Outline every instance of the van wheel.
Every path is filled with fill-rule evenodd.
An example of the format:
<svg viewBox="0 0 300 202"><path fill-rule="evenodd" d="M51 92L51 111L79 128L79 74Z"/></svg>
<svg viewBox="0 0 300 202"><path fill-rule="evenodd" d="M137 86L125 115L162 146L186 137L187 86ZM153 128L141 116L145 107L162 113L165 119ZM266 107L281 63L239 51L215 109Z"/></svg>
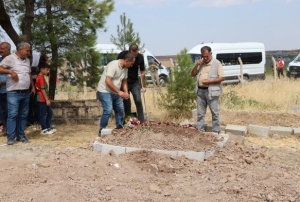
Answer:
<svg viewBox="0 0 300 202"><path fill-rule="evenodd" d="M251 80L250 79L248 75L244 75L243 78L244 82L247 83Z"/></svg>
<svg viewBox="0 0 300 202"><path fill-rule="evenodd" d="M164 76L159 76L159 81L161 86L162 86L166 85L164 84L167 83L167 78Z"/></svg>

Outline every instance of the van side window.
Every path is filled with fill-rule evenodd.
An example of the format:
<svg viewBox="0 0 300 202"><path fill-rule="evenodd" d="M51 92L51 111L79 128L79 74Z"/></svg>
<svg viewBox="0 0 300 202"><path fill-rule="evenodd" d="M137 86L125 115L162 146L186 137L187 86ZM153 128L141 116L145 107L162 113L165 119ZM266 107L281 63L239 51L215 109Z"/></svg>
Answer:
<svg viewBox="0 0 300 202"><path fill-rule="evenodd" d="M243 64L258 64L262 62L262 52L252 52L250 53L234 53L218 54L216 55L217 59L221 62L223 66L234 65L239 65L238 57L241 57Z"/></svg>

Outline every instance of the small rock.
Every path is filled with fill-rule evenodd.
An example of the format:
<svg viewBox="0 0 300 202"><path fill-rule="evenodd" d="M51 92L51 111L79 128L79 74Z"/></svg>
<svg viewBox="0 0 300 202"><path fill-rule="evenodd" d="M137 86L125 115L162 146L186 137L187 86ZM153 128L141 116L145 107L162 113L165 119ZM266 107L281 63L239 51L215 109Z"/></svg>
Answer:
<svg viewBox="0 0 300 202"><path fill-rule="evenodd" d="M149 189L151 192L157 193L161 193L161 191L159 187L155 184L150 184Z"/></svg>
<svg viewBox="0 0 300 202"><path fill-rule="evenodd" d="M252 164L253 162L253 160L249 158L246 158L245 161L247 164Z"/></svg>
<svg viewBox="0 0 300 202"><path fill-rule="evenodd" d="M296 198L292 197L290 197L289 200L291 202L296 202Z"/></svg>
<svg viewBox="0 0 300 202"><path fill-rule="evenodd" d="M114 188L111 186L106 186L105 190L108 191L110 191Z"/></svg>
<svg viewBox="0 0 300 202"><path fill-rule="evenodd" d="M272 200L273 202L273 196L269 194L268 196L267 194L267 200L271 202Z"/></svg>

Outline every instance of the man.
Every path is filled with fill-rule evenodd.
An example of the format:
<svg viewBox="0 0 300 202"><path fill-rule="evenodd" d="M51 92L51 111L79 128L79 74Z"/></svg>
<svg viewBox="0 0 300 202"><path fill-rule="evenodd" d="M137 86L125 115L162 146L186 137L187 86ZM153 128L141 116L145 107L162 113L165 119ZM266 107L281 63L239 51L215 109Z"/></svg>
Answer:
<svg viewBox="0 0 300 202"><path fill-rule="evenodd" d="M278 77L279 79L281 74L282 76L283 77L284 77L283 70L284 66L284 62L282 58L280 57L278 57L277 65L277 69Z"/></svg>
<svg viewBox="0 0 300 202"><path fill-rule="evenodd" d="M138 118L139 121L144 122L144 115L142 101L140 91L146 92L145 88L142 87L142 89L141 88L138 77L139 71L140 70L141 77L141 81L144 85L145 79L145 67L143 55L140 54L138 46L134 44L130 46L128 51L124 51L122 52L118 55L118 59L124 59L124 57L127 53L131 53L135 57L135 61L132 67L133 68L128 69L128 78L127 80L129 96L131 91L133 97L136 107ZM130 99L124 99L125 116L131 114L131 103Z"/></svg>
<svg viewBox="0 0 300 202"><path fill-rule="evenodd" d="M7 109L7 100L6 81L6 75L4 74L0 74L0 105L3 121L2 119L3 125L3 133L4 137L6 135L7 119L8 114ZM2 60L9 55L10 55L11 49L11 45L7 42L2 42L0 45L0 55L2 59Z"/></svg>
<svg viewBox="0 0 300 202"><path fill-rule="evenodd" d="M155 62L156 61L152 60L151 63L150 67L151 77L153 84L153 86L158 87L156 86L160 86L159 78L158 73L158 68L159 68Z"/></svg>
<svg viewBox="0 0 300 202"><path fill-rule="evenodd" d="M102 75L98 84L97 92L97 96L101 103L103 109L103 113L101 117L100 123L99 138L101 135L101 130L106 128L113 109L115 113L116 123L116 129L123 128L123 116L124 112L123 103L122 99L129 99L128 88L127 83L128 69L132 66L135 61L134 55L127 53L124 57L124 59L115 60L110 62L106 67Z"/></svg>
<svg viewBox="0 0 300 202"><path fill-rule="evenodd" d="M31 85L31 93L35 94L35 88L33 84L30 72L31 72L30 63L28 57L30 54L30 46L27 42L22 42L17 45L17 53L8 56L1 62L0 69L0 74L7 74L7 97L8 107L7 130L7 144L13 146L16 132L18 134L17 141L22 141L20 142L26 143L30 142L26 137L24 132L26 124L27 117L29 105L30 93L28 89Z"/></svg>
<svg viewBox="0 0 300 202"><path fill-rule="evenodd" d="M193 69L191 74L193 77L197 76L197 81L195 90L197 94L197 115L198 113L197 126L198 130L205 133L205 117L207 105L208 105L211 111L212 115L212 126L213 124L212 133L220 133L220 125L219 112L218 105L219 97L222 93L222 89L221 82L225 80L223 68L220 62L212 57L211 48L207 46L201 47L201 59L197 61L196 65Z"/></svg>

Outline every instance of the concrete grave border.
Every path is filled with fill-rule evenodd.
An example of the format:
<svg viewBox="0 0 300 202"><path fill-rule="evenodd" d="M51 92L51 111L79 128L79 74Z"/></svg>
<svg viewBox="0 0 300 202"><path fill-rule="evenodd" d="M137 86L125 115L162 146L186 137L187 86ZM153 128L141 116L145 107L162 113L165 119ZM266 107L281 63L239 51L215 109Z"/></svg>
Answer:
<svg viewBox="0 0 300 202"><path fill-rule="evenodd" d="M218 142L216 142L216 148L212 150L208 151L194 152L196 151L172 151L166 150L152 149L148 149L129 147L125 147L106 144L105 144L98 142L99 138L97 138L93 144L93 149L95 152L100 151L104 154L109 154L112 150L116 155L129 153L134 151L145 150L163 154L165 154L173 156L181 156L183 155L188 158L193 160L204 161L205 157L213 156L217 147L224 147L227 143L229 139L229 135L227 134L220 134L219 136L223 138L223 140ZM106 135L110 135L112 131L112 129L107 129L103 132L104 128L101 132L105 133Z"/></svg>

